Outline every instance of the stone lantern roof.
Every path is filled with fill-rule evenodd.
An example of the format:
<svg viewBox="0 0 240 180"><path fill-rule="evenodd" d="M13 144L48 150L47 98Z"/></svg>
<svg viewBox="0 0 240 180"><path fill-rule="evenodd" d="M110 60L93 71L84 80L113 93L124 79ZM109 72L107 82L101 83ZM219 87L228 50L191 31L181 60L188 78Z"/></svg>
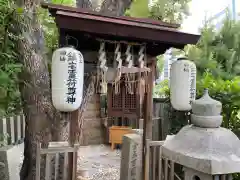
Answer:
<svg viewBox="0 0 240 180"><path fill-rule="evenodd" d="M192 107L192 112L191 119L192 125L188 125L182 128L176 135L171 138L166 140L162 148L163 156L169 159L186 167L191 168L203 173L215 175L216 174L228 174L238 172L240 172L240 142L238 138L231 130L224 128L220 127L222 120L222 116L220 115L222 108L222 104L218 101L212 99L209 95L206 89L203 97L193 102Z"/></svg>

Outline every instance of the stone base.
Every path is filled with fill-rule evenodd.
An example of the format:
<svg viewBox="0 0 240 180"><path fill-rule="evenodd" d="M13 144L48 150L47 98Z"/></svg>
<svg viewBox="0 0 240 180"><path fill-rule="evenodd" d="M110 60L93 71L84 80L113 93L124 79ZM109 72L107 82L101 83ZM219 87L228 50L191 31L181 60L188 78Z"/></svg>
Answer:
<svg viewBox="0 0 240 180"><path fill-rule="evenodd" d="M21 144L13 146L9 146L1 147L0 150L0 179L3 180L18 180L20 179L20 175L19 175L23 158L24 147L24 143ZM4 167L1 167L2 162L4 165Z"/></svg>

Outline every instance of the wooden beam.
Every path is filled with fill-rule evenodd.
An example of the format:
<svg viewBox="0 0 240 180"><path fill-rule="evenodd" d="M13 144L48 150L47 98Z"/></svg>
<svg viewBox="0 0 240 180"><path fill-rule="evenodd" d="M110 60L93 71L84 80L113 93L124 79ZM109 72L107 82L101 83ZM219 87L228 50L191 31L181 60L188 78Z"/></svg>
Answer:
<svg viewBox="0 0 240 180"><path fill-rule="evenodd" d="M76 128L78 124L77 121L78 123L78 113L79 109L73 112L69 113L70 117L70 121L69 142L71 146L75 146L73 145L77 142L76 135ZM76 167L77 163L77 156L73 155L77 153L76 151L76 153L70 152L68 155L68 170L69 168L68 175L68 179L71 180L76 176L76 169L73 168Z"/></svg>
<svg viewBox="0 0 240 180"><path fill-rule="evenodd" d="M148 77L148 88L146 93L145 96L143 105L144 105L143 113L144 119L143 141L143 164L143 170L142 168L144 180L149 180L149 150L147 141L152 140L152 120L153 102L153 83L155 79L155 71L156 61L152 61L152 63L150 66L151 71L149 72Z"/></svg>
<svg viewBox="0 0 240 180"><path fill-rule="evenodd" d="M154 78L155 73L155 69L156 61L153 61L153 62L150 67L151 71L149 74L148 79L149 87L147 93L147 97L146 101L147 107L144 109L146 109L145 118L144 118L146 121L146 138L150 140L152 140L152 120L153 104L153 84L155 80L155 76Z"/></svg>
<svg viewBox="0 0 240 180"><path fill-rule="evenodd" d="M132 73L145 72L150 72L150 68L145 67L141 68L135 67L129 67L131 68L123 66L121 68L121 73L124 74Z"/></svg>
<svg viewBox="0 0 240 180"><path fill-rule="evenodd" d="M147 148L146 147L147 141L146 143L147 139L147 132L146 128L147 124L146 118L147 110L147 93L145 93L143 103L143 116L144 120L143 125L143 130L142 147L142 174L143 180L148 180L147 175L148 174L147 172L147 168L146 159L147 161L146 155L147 157L146 150Z"/></svg>

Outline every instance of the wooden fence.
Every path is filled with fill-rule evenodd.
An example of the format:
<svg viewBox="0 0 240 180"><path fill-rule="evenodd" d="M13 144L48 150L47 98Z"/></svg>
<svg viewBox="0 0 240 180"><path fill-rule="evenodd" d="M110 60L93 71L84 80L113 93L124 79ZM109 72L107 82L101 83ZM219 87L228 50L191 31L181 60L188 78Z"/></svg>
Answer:
<svg viewBox="0 0 240 180"><path fill-rule="evenodd" d="M16 144L21 143L25 136L25 118L23 114L20 115L11 117L0 118L0 141L2 141L2 137L3 137L7 139L7 143L8 145L12 144ZM168 103L166 103L166 99L158 98L154 98L153 101L153 139L154 141L163 140L165 139L169 129L170 123L168 117L168 113L166 110ZM138 120L127 120L127 119L120 121L116 119L112 118L107 118L107 121L106 126L108 127L112 125L127 125L132 127L133 128L139 128L139 125ZM106 136L106 141L108 138L108 133L106 133L107 137Z"/></svg>
<svg viewBox="0 0 240 180"><path fill-rule="evenodd" d="M147 161L146 174L149 174L149 177L146 178L149 180L183 180L183 177L181 177L182 168L184 168L179 164L177 164L164 157L162 154L161 147L163 145L164 141L153 141L147 140L147 151L146 149L147 155L146 159Z"/></svg>
<svg viewBox="0 0 240 180"><path fill-rule="evenodd" d="M167 99L161 98L154 98L153 101L153 140L156 141L165 140L166 137L168 133L170 126L169 118L168 117L168 113L167 108L168 110L169 103L167 103Z"/></svg>
<svg viewBox="0 0 240 180"><path fill-rule="evenodd" d="M0 141L6 141L6 145L14 145L18 144L22 142L25 136L25 118L23 114L20 115L11 117L0 118Z"/></svg>
<svg viewBox="0 0 240 180"><path fill-rule="evenodd" d="M74 146L69 146L68 142L50 142L48 148L42 148L40 142L37 146L36 167L36 180L40 180L41 174L42 174L41 170L41 163L44 157L45 157L45 168L43 173L45 176L45 180L50 180L54 179L55 180L59 179L66 180L76 180L76 176L77 166L76 167L77 153L79 148L79 144L75 144ZM70 170L68 165L69 159L69 153L73 153L73 157L72 155L73 160L71 162L73 163Z"/></svg>

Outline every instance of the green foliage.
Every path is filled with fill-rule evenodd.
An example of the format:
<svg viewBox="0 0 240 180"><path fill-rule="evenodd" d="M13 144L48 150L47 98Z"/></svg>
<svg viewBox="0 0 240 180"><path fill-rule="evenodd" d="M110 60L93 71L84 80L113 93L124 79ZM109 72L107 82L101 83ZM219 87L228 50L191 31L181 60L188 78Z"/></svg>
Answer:
<svg viewBox="0 0 240 180"><path fill-rule="evenodd" d="M185 51L190 60L195 61L197 68L197 98L201 97L204 88L208 88L211 97L217 100L222 102L223 108L222 107L223 122L222 126L230 129L234 132L240 137L240 73L239 69L240 65L240 22L236 22L232 21L227 18L224 22L223 26L220 31L216 31L210 26L206 26L202 31L202 35L197 45L189 45L185 47ZM163 92L169 97L169 93L167 84L163 87L161 86ZM176 127L182 127L177 125L177 121L174 120L176 124L172 124L173 128L172 131L177 132ZM171 111L173 115L178 113L170 109L167 111ZM184 116L181 118L186 119ZM179 120L180 119L178 115L177 115Z"/></svg>
<svg viewBox="0 0 240 180"><path fill-rule="evenodd" d="M154 99L155 98L161 98L167 96L168 96L169 89L168 85L168 83L169 85L168 80L165 80L159 83L160 84L155 85L153 92Z"/></svg>
<svg viewBox="0 0 240 180"><path fill-rule="evenodd" d="M223 26L219 32L214 31L212 27L206 26L202 31L202 36L199 42L196 46L192 46L188 47L188 54L189 58L195 62L198 68L199 75L203 74L206 70L213 74L214 77L219 77L225 80L231 80L236 76L240 76L240 23L232 21L227 18L224 22Z"/></svg>
<svg viewBox="0 0 240 180"><path fill-rule="evenodd" d="M58 48L58 43L59 35L57 27L53 17L51 17L49 12L48 11L48 10L40 8L39 11L39 19L42 26L42 29L44 33L45 44L46 48L45 47L47 57L49 61L50 62L53 51L57 48Z"/></svg>
<svg viewBox="0 0 240 180"><path fill-rule="evenodd" d="M19 74L22 70L22 66L19 60L18 53L17 40L21 37L16 36L14 25L17 24L17 20L22 17L23 9L19 8L16 8L14 0L0 0L0 55L0 116L9 116L14 114L18 114L21 110L21 98L19 90ZM52 53L58 46L58 31L55 23L53 18L49 14L47 10L39 8L39 18L44 34L46 46L46 54L49 60L51 60ZM51 2L58 4L70 5L72 6L75 4L73 0L54 0Z"/></svg>
<svg viewBox="0 0 240 180"><path fill-rule="evenodd" d="M75 6L76 2L75 0L51 0L51 3L56 4L58 4L70 6Z"/></svg>
<svg viewBox="0 0 240 180"><path fill-rule="evenodd" d="M157 58L157 67L159 71L159 73L162 73L164 69L164 55L159 55Z"/></svg>
<svg viewBox="0 0 240 180"><path fill-rule="evenodd" d="M240 135L240 130L239 132L240 124L239 114L240 106L240 77L237 76L231 80L224 80L220 78L216 78L211 74L207 72L202 75L201 80L197 81L197 94L199 98L202 94L205 87L209 89L209 93L211 97L217 100L222 102L223 107L222 108L223 122L222 126L226 128L228 128L232 130L236 133Z"/></svg>
<svg viewBox="0 0 240 180"><path fill-rule="evenodd" d="M183 19L188 16L189 16L189 12L188 3L192 0L157 0L157 2L151 7L150 12L150 17L155 18L153 19L161 20L166 22L175 23L182 23Z"/></svg>
<svg viewBox="0 0 240 180"><path fill-rule="evenodd" d="M147 0L134 0L131 5L129 9L129 10L126 11L126 15L133 17L146 18L151 18L167 22L174 23L182 23L183 19L187 16L189 15L188 2L192 1L190 0L159 0L150 7L148 3L150 2Z"/></svg>
<svg viewBox="0 0 240 180"><path fill-rule="evenodd" d="M47 58L48 56L49 63L51 60L53 51L58 48L59 44L58 39L59 41L59 33L55 22L53 17L52 17L47 9L44 9L40 8L39 11L39 19L42 26L42 29L44 33L45 42L46 48L45 47ZM52 2L51 3L64 5L71 6L75 6L75 1L73 0L52 0Z"/></svg>
<svg viewBox="0 0 240 180"><path fill-rule="evenodd" d="M1 23L0 30L0 116L8 116L17 113L21 110L21 101L19 89L18 85L19 81L18 76L22 69L22 65L18 62L17 47L17 43L18 37L14 33L13 24L16 22L17 18L21 18L22 9L18 8L15 8L13 1L9 0L0 0L0 25Z"/></svg>
<svg viewBox="0 0 240 180"><path fill-rule="evenodd" d="M240 107L240 63L240 22L236 22L226 18L223 22L223 26L220 31L216 31L210 26L206 26L202 31L202 36L198 44L195 46L188 47L188 54L189 58L195 62L197 66L198 74L198 79L197 83L198 95L203 92L203 88L208 88L212 97L222 102L223 106L223 112L222 112L224 120L223 125L224 127L229 128L239 135L240 135L239 113Z"/></svg>
<svg viewBox="0 0 240 180"><path fill-rule="evenodd" d="M148 7L148 2L150 1L146 0L133 0L133 1L130 7L125 13L125 15L132 16L130 17L146 18L150 16L149 8Z"/></svg>

